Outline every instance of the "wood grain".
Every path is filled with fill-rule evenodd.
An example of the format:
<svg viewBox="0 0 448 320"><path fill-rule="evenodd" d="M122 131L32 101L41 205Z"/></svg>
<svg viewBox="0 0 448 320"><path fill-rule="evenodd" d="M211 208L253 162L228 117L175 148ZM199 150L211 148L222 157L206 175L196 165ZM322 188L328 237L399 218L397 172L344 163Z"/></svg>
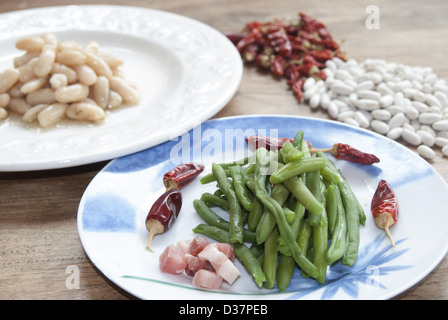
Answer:
<svg viewBox="0 0 448 320"><path fill-rule="evenodd" d="M0 299L85 299L118 300L134 298L109 281L90 261L84 251L78 235L76 222L78 205L84 191L91 180L107 162L102 162L79 167L36 172L0 173ZM371 1L308 1L286 0L278 1L256 0L159 0L147 1L127 0L127 5L164 10L184 15L203 22L221 31L239 31L246 22L256 20L267 21L273 18L294 17L299 10L316 17L327 25L336 39L344 40L343 47L350 57L360 60L371 57L408 64L432 67L440 77L448 79L446 31L448 27L448 2L441 0L428 0L423 3L416 1L374 1L381 11L380 30L368 30L364 24L366 16L365 9ZM284 82L246 66L240 87L233 99L215 117L256 114L280 114L299 115L327 119L328 115L322 111L312 112L307 106L298 104ZM413 300L431 300L448 299L448 261L445 257L440 264L426 277L394 299ZM14 1L0 1L0 12L4 12L46 6L69 4L122 4L122 1L90 1L18 0ZM80 284L78 289L68 289L66 283L69 266L76 266L80 272ZM438 157L430 164L448 181L448 161L438 151ZM421 228L430 228L430 220Z"/></svg>

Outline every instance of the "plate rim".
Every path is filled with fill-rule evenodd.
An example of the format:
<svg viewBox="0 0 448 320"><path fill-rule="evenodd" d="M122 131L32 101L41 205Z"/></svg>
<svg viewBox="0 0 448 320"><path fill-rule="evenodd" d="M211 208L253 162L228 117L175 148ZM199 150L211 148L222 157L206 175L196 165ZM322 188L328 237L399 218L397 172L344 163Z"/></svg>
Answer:
<svg viewBox="0 0 448 320"><path fill-rule="evenodd" d="M356 128L347 124L328 119L312 118L314 117L296 115L276 114L264 114L260 115L236 115L211 119L205 122L211 122L228 121L234 119L255 118L293 118L297 120L303 119L309 121L323 122L357 131L363 131L368 134L372 135L393 143L398 147L406 149L408 152L412 153L412 151L402 144L389 138L375 132L362 128ZM416 285L426 277L438 266L448 253L448 241L443 250L440 250L439 255L434 259L433 259L431 264L426 267L424 271L417 275L413 276L413 281L403 284L392 291L388 290L378 298L384 300L393 298ZM78 231L81 242L84 248L82 232L82 218L83 214L82 209L82 205L89 187L93 184L96 177L105 171L119 159L114 159L104 166L91 181L86 188L79 205L77 215ZM122 287L121 281L118 279L109 278L109 276L103 273L94 263L95 267L107 277L116 285L140 299L149 299L143 295L130 291L127 289ZM448 184L436 169L425 160L422 157L421 159L430 169L433 174L446 188L448 191ZM250 295L246 295L246 299L252 299ZM86 251L87 256L91 259L90 254ZM230 295L226 295L227 299ZM418 155L414 153L417 158Z"/></svg>

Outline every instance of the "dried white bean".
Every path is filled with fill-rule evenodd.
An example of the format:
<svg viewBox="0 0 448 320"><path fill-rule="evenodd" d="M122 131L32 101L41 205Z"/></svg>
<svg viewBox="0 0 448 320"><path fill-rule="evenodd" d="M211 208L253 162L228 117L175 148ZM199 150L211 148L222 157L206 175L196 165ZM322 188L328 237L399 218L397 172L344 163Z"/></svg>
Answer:
<svg viewBox="0 0 448 320"><path fill-rule="evenodd" d="M432 128L435 130L440 131L447 131L448 129L448 120L438 120L432 124Z"/></svg>
<svg viewBox="0 0 448 320"><path fill-rule="evenodd" d="M421 137L414 131L407 128L403 129L401 137L407 142L412 145L417 146L421 144Z"/></svg>
<svg viewBox="0 0 448 320"><path fill-rule="evenodd" d="M441 151L442 151L442 153L446 156L448 156L448 145L446 146L444 146Z"/></svg>
<svg viewBox="0 0 448 320"><path fill-rule="evenodd" d="M448 145L448 138L440 137L435 137L434 140L434 144L439 147L443 147L447 145Z"/></svg>
<svg viewBox="0 0 448 320"><path fill-rule="evenodd" d="M391 115L395 115L399 113L404 113L404 108L402 106L392 105L386 108L391 114Z"/></svg>
<svg viewBox="0 0 448 320"><path fill-rule="evenodd" d="M365 99L380 100L381 96L381 94L375 91L371 90L361 90L357 92L359 98L361 99Z"/></svg>
<svg viewBox="0 0 448 320"><path fill-rule="evenodd" d="M312 95L309 102L310 107L314 109L318 107L319 107L320 101L320 94L318 93L316 93Z"/></svg>
<svg viewBox="0 0 448 320"><path fill-rule="evenodd" d="M329 95L325 92L326 93L322 93L320 99L320 106L325 109L327 109L328 106L331 100L330 99Z"/></svg>
<svg viewBox="0 0 448 320"><path fill-rule="evenodd" d="M367 99L361 99L356 102L356 106L361 109L369 111L372 111L380 108L379 102L377 100Z"/></svg>
<svg viewBox="0 0 448 320"><path fill-rule="evenodd" d="M375 119L383 121L387 121L391 119L391 115L390 112L384 109L377 109L372 111L372 115Z"/></svg>
<svg viewBox="0 0 448 320"><path fill-rule="evenodd" d="M348 95L353 92L353 88L346 84L342 83L337 83L332 86L331 85L331 90L337 94L342 95Z"/></svg>
<svg viewBox="0 0 448 320"><path fill-rule="evenodd" d="M396 128L391 128L387 134L387 137L393 140L396 140L401 137L402 131L403 133L403 128L401 127L394 127Z"/></svg>
<svg viewBox="0 0 448 320"><path fill-rule="evenodd" d="M441 103L440 102L434 95L430 94L426 94L425 96L425 100L428 105L431 106L436 106L440 108L442 107Z"/></svg>
<svg viewBox="0 0 448 320"><path fill-rule="evenodd" d="M443 109L448 107L448 95L440 91L436 91L434 94L434 95L439 101Z"/></svg>
<svg viewBox="0 0 448 320"><path fill-rule="evenodd" d="M360 125L356 120L356 119L349 117L347 118L343 121L343 122L350 125L357 127L360 127Z"/></svg>
<svg viewBox="0 0 448 320"><path fill-rule="evenodd" d="M303 85L303 91L307 91L316 84L316 82L315 78L311 77L310 77L306 79Z"/></svg>
<svg viewBox="0 0 448 320"><path fill-rule="evenodd" d="M354 117L354 113L356 113L352 110L346 110L344 111L339 113L336 119L342 122L349 118L350 118Z"/></svg>
<svg viewBox="0 0 448 320"><path fill-rule="evenodd" d="M355 87L355 91L368 90L372 90L375 86L375 85L372 80L367 80L362 82L361 82Z"/></svg>
<svg viewBox="0 0 448 320"><path fill-rule="evenodd" d="M423 113L418 116L418 121L423 124L432 124L437 121L441 119L442 115L438 113L426 112Z"/></svg>
<svg viewBox="0 0 448 320"><path fill-rule="evenodd" d="M380 97L382 98L379 99L380 105L381 107L385 108L391 106L394 101L394 97L391 95L387 94Z"/></svg>
<svg viewBox="0 0 448 320"><path fill-rule="evenodd" d="M328 111L331 118L336 119L339 112L339 109L337 105L334 101L331 101L328 106L327 111Z"/></svg>
<svg viewBox="0 0 448 320"><path fill-rule="evenodd" d="M431 148L426 145L419 145L417 148L417 152L424 158L430 160L434 159L436 155L435 152Z"/></svg>
<svg viewBox="0 0 448 320"><path fill-rule="evenodd" d="M377 85L377 91L383 95L387 95L386 94L390 95L394 95L394 91L390 88L388 86L386 83L381 83Z"/></svg>
<svg viewBox="0 0 448 320"><path fill-rule="evenodd" d="M404 113L408 119L415 120L413 119L418 119L419 113L419 111L415 107L411 105L408 105L403 108L404 109Z"/></svg>
<svg viewBox="0 0 448 320"><path fill-rule="evenodd" d="M423 103L419 101L413 101L412 104L420 113L426 112L428 110L429 106L424 103Z"/></svg>
<svg viewBox="0 0 448 320"><path fill-rule="evenodd" d="M373 130L381 134L386 134L389 130L389 125L386 123L382 121L374 119L374 120L371 121L371 126Z"/></svg>
<svg viewBox="0 0 448 320"><path fill-rule="evenodd" d="M416 131L416 132L421 138L421 142L425 145L429 147L431 147L434 145L435 141L435 140L434 136L427 131L421 129Z"/></svg>

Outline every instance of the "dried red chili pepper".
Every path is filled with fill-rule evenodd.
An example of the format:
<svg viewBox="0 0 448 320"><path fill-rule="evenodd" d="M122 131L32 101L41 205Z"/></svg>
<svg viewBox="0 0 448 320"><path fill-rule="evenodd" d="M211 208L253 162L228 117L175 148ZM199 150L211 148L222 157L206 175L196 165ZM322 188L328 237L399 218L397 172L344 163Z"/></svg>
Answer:
<svg viewBox="0 0 448 320"><path fill-rule="evenodd" d="M205 167L201 164L193 162L190 163L182 164L176 167L163 175L163 182L167 190L175 188L181 189L197 176L203 171Z"/></svg>
<svg viewBox="0 0 448 320"><path fill-rule="evenodd" d="M385 180L381 180L378 185L371 202L371 210L375 223L379 228L383 229L386 233L394 248L395 247L395 243L392 237L389 229L396 224L399 213L399 207L397 198L394 192L389 184Z"/></svg>
<svg viewBox="0 0 448 320"><path fill-rule="evenodd" d="M177 218L182 206L182 200L181 189L185 187L189 183L204 170L204 166L197 163L188 163L186 164L181 164L163 175L163 180L166 190L154 203L148 213L145 222L146 228L150 234L147 241L147 250L151 250L150 246L154 237L169 230Z"/></svg>
<svg viewBox="0 0 448 320"><path fill-rule="evenodd" d="M283 25L279 24L274 24L269 27L266 33L266 36L269 41L269 43L273 48L275 52L284 57L287 58L291 55L292 49L288 36Z"/></svg>
<svg viewBox="0 0 448 320"><path fill-rule="evenodd" d="M310 145L310 150L312 154L319 151L329 153L337 159L346 160L348 161L365 165L370 165L381 161L379 158L372 154L363 152L350 146L347 144L339 143L335 143L332 148L328 149L316 149Z"/></svg>

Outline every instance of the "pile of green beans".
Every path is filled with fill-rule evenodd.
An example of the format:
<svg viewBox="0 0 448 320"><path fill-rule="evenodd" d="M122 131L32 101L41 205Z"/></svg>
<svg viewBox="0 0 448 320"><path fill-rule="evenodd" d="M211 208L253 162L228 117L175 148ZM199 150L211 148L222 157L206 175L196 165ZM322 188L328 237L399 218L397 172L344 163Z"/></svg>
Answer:
<svg viewBox="0 0 448 320"><path fill-rule="evenodd" d="M216 182L216 191L212 193L207 192L193 202L195 210L204 222L193 229L194 232L221 242L229 243L233 246L236 256L243 264L259 287L271 289L276 285L279 291L286 290L297 268L304 277L311 277L324 284L328 266L339 261L351 267L357 260L360 235L360 225L365 224L365 215L362 207L345 179L329 157L320 152L311 155L308 144L303 138L303 131L298 131L293 143L287 142L281 149L274 152L263 148L258 148L252 157L225 164L212 164L212 173L201 177L201 184ZM224 218L215 212L216 207L229 214Z"/></svg>

